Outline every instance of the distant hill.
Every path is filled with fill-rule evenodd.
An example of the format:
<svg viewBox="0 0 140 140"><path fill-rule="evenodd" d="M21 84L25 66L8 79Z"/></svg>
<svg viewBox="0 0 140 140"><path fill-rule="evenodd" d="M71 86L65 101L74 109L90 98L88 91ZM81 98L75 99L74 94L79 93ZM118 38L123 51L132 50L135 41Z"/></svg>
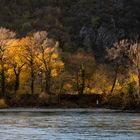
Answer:
<svg viewBox="0 0 140 140"><path fill-rule="evenodd" d="M39 30L46 30L49 32L50 36L55 38L59 40L61 48L65 51L75 51L77 48L82 47L89 51L93 51L99 59L104 53L104 47L111 47L113 43L119 39L124 38L130 38L135 33L139 33L140 29L140 0L0 0L0 25L8 28L17 32L19 36L24 36L25 34Z"/></svg>

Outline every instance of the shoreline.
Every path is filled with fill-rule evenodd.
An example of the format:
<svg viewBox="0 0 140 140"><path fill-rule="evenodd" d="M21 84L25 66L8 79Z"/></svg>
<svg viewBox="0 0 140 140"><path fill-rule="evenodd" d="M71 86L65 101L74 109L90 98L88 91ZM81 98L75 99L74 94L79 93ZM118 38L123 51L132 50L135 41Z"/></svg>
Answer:
<svg viewBox="0 0 140 140"><path fill-rule="evenodd" d="M124 110L118 109L102 108L96 108L98 107L94 108L42 108L44 107L40 108L34 107L33 108L29 107L24 107L26 108L20 107L16 107L18 108L6 108L0 109L0 113L23 113L27 112L34 113L56 113L54 112L58 113L56 112L72 113L76 112L81 113L140 113L140 110Z"/></svg>
<svg viewBox="0 0 140 140"><path fill-rule="evenodd" d="M90 110L98 109L102 109L115 110L121 112L140 112L140 107L138 106L134 106L133 104L128 106L123 106L121 101L114 104L109 103L111 102L104 103L104 97L101 95L96 94L92 95L88 95L90 94L79 96L81 95L68 95L62 94L58 100L58 98L57 96L53 96L50 101L49 98L40 98L37 96L25 95L18 100L13 100L13 98L8 98L4 100L1 101L0 111L2 109L31 109L31 110L35 108L36 109L54 109L69 109L67 110L76 109L86 109L84 110L92 109ZM97 103L98 100L98 105Z"/></svg>

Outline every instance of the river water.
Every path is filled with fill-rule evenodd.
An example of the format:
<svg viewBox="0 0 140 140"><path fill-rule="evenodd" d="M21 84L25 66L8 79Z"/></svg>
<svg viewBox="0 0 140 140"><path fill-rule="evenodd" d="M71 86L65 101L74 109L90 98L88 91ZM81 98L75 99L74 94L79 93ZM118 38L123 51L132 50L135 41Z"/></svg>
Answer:
<svg viewBox="0 0 140 140"><path fill-rule="evenodd" d="M104 109L12 109L14 110L8 109L10 110L0 110L0 140L140 140L140 113L124 113L117 111L110 110Z"/></svg>

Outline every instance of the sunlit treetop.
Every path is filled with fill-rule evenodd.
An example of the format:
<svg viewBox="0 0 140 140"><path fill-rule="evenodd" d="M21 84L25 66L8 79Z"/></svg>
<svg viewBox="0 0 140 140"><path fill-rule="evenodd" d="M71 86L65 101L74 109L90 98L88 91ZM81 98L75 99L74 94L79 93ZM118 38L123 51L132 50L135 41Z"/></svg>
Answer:
<svg viewBox="0 0 140 140"><path fill-rule="evenodd" d="M0 40L3 40L12 39L16 37L16 33L11 31L8 29L1 27L0 30Z"/></svg>

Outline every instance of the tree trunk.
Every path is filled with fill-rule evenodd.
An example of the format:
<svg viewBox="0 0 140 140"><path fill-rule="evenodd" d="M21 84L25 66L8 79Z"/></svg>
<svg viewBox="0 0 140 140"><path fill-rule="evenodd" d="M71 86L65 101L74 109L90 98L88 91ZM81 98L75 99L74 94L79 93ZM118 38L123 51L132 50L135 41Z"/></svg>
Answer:
<svg viewBox="0 0 140 140"><path fill-rule="evenodd" d="M14 66L15 80L15 93L19 90L20 82L20 76L21 70L24 65L24 63L20 68L19 66L17 71L16 72L17 65Z"/></svg>
<svg viewBox="0 0 140 140"><path fill-rule="evenodd" d="M85 70L83 66L82 65L81 72L81 87L80 94L83 95L84 94L85 86Z"/></svg>
<svg viewBox="0 0 140 140"><path fill-rule="evenodd" d="M40 75L39 74L39 79L40 83L39 81L40 87L40 93L44 92L43 91L43 80L42 71Z"/></svg>
<svg viewBox="0 0 140 140"><path fill-rule="evenodd" d="M46 93L50 95L51 93L50 88L51 84L50 86L51 82L51 72L50 71L46 71L45 76L45 82L46 80L45 89Z"/></svg>
<svg viewBox="0 0 140 140"><path fill-rule="evenodd" d="M19 89L20 83L19 79L20 73L19 73L14 76L16 76L15 83L15 92L16 94Z"/></svg>
<svg viewBox="0 0 140 140"><path fill-rule="evenodd" d="M138 85L139 83L138 88L138 97L140 101L140 46L138 42L137 43L137 64L138 78Z"/></svg>
<svg viewBox="0 0 140 140"><path fill-rule="evenodd" d="M80 89L79 84L80 86L79 79L79 72L77 72L76 75L76 85L78 93L79 95L80 93Z"/></svg>
<svg viewBox="0 0 140 140"><path fill-rule="evenodd" d="M34 71L32 67L31 70L31 94L34 95Z"/></svg>
<svg viewBox="0 0 140 140"><path fill-rule="evenodd" d="M138 96L140 100L140 68L138 68Z"/></svg>
<svg viewBox="0 0 140 140"><path fill-rule="evenodd" d="M1 88L2 96L5 97L6 96L5 89L5 71L3 65L2 68L2 75L1 73L2 83L1 81L2 90Z"/></svg>
<svg viewBox="0 0 140 140"><path fill-rule="evenodd" d="M62 103L61 102L61 98L60 100L61 97L61 94L64 86L64 82L63 80L60 86L60 88L58 94L58 104Z"/></svg>
<svg viewBox="0 0 140 140"><path fill-rule="evenodd" d="M83 66L81 66L80 71L81 72L77 72L76 75L77 81L76 79L77 83L76 82L77 85L77 90L79 95L83 95L84 94L85 86L85 70Z"/></svg>
<svg viewBox="0 0 140 140"><path fill-rule="evenodd" d="M112 94L113 94L117 80L118 74L118 65L116 68L115 75L113 83L112 88L110 92Z"/></svg>

